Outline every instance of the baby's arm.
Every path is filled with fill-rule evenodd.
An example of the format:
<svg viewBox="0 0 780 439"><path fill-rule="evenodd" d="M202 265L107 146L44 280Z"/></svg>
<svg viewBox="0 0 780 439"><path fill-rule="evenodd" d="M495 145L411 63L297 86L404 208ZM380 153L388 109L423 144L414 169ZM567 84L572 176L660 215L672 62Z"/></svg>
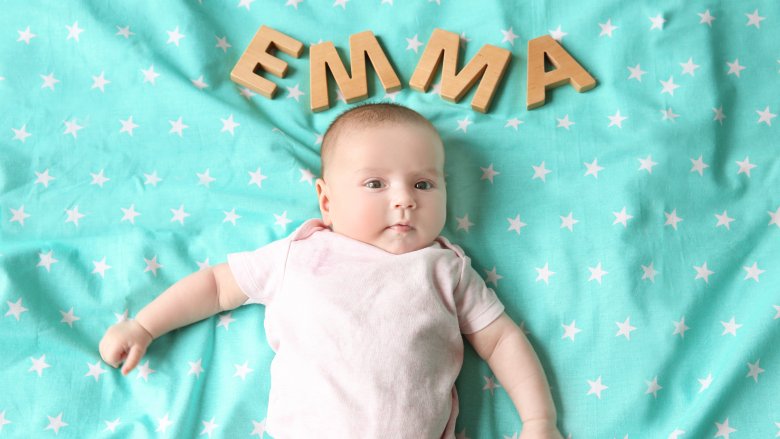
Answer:
<svg viewBox="0 0 780 439"><path fill-rule="evenodd" d="M227 264L220 264L194 273L178 281L140 311L134 320L121 322L109 328L100 343L99 350L104 361L114 367L118 367L121 361L126 359L122 372L125 376L135 367L143 356L148 346L153 340L174 329L202 320L222 311L234 309L246 301L247 297L239 288Z"/></svg>
<svg viewBox="0 0 780 439"><path fill-rule="evenodd" d="M533 348L522 331L507 314L503 313L498 319L478 332L464 335L482 358L487 361L491 369L509 395L518 411L523 423L521 438L562 438L556 426L557 416L544 371Z"/></svg>

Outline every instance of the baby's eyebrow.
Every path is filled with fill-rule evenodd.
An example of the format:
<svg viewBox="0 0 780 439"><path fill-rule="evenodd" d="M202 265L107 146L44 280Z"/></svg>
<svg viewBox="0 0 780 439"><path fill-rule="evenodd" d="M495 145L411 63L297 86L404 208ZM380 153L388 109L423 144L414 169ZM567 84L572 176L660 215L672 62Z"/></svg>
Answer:
<svg viewBox="0 0 780 439"><path fill-rule="evenodd" d="M416 175L421 174L432 174L436 176L440 176L442 174L435 168L429 168L419 171L413 171L408 173L411 174ZM379 173L388 172L388 170L383 168L360 168L355 171L355 174L366 172L366 173L379 172Z"/></svg>

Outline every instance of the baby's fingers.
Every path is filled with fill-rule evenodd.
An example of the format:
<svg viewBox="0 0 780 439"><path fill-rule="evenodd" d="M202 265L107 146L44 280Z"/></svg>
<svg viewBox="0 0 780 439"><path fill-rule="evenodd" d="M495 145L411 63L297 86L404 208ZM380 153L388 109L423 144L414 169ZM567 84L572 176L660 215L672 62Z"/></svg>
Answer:
<svg viewBox="0 0 780 439"><path fill-rule="evenodd" d="M124 364L122 370L122 375L127 375L139 362L141 358L145 352L145 349L137 345L133 345L130 350L127 359Z"/></svg>

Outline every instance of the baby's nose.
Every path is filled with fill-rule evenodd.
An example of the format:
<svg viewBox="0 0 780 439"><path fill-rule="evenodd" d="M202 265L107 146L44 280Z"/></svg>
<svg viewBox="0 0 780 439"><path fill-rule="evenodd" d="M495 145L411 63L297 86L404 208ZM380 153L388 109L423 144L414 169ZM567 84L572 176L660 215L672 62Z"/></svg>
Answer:
<svg viewBox="0 0 780 439"><path fill-rule="evenodd" d="M401 191L398 195L397 193L394 203L394 208L407 208L411 209L416 207L416 203L413 196L407 191Z"/></svg>

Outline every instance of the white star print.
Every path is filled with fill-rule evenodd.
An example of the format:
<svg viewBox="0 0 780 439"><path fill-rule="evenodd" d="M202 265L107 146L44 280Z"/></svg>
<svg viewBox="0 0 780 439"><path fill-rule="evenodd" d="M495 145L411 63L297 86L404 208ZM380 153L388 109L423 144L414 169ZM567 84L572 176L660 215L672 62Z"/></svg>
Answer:
<svg viewBox="0 0 780 439"><path fill-rule="evenodd" d="M492 185L493 181L493 176L501 174L498 172L493 170L493 164L491 163L488 168L486 168L480 167L483 173L481 180L488 179L491 183Z"/></svg>
<svg viewBox="0 0 780 439"><path fill-rule="evenodd" d="M771 126L771 119L772 119L778 116L777 115L773 113L771 113L769 108L768 106L762 111L756 110L756 114L757 112L760 116L758 121L756 122L759 124L763 122L767 124L769 126Z"/></svg>
<svg viewBox="0 0 780 439"><path fill-rule="evenodd" d="M163 432L163 433L174 423L168 418L168 414L167 412L163 418L158 418L159 423L157 429L154 431L159 432Z"/></svg>
<svg viewBox="0 0 780 439"><path fill-rule="evenodd" d="M662 88L661 94L668 93L673 96L674 94L674 90L680 87L680 85L674 84L673 76L670 76L669 80L665 81L661 80Z"/></svg>
<svg viewBox="0 0 780 439"><path fill-rule="evenodd" d="M678 217L676 213L676 209L675 209L670 213L663 212L666 217L666 221L664 225L671 225L676 231L677 229L677 223L683 220L683 219Z"/></svg>
<svg viewBox="0 0 780 439"><path fill-rule="evenodd" d="M612 36L612 32L616 29L618 29L618 27L611 24L611 19L608 19L606 23L602 24L603 23L598 23L598 24L601 28L601 32L599 35L600 37L606 35L611 38Z"/></svg>
<svg viewBox="0 0 780 439"><path fill-rule="evenodd" d="M547 261L544 267L539 268L535 268L537 271L538 275L536 279L534 279L538 282L540 280L544 280L547 285L549 285L549 277L555 274L556 273L548 269L548 265Z"/></svg>
<svg viewBox="0 0 780 439"><path fill-rule="evenodd" d="M85 217L85 215L78 212L78 205L71 209L66 209L66 213L68 217L65 222L65 223L72 222L78 227L78 225L79 219Z"/></svg>
<svg viewBox="0 0 780 439"><path fill-rule="evenodd" d="M100 72L102 73L98 76L92 76L93 82L91 89L98 88L99 88L101 92L104 92L104 86L112 82L104 78L104 72Z"/></svg>
<svg viewBox="0 0 780 439"><path fill-rule="evenodd" d="M73 138L77 138L77 132L85 127L80 126L76 123L74 118L74 120L70 121L64 121L65 126L66 124L66 128L63 133L64 135L71 134L72 134Z"/></svg>
<svg viewBox="0 0 780 439"><path fill-rule="evenodd" d="M183 129L189 128L189 126L184 124L182 120L182 119L181 115L176 121L169 120L168 122L171 124L171 128L169 132L169 134L171 133L175 133L179 135L179 137L183 137Z"/></svg>
<svg viewBox="0 0 780 439"><path fill-rule="evenodd" d="M549 33L552 38L557 41L561 42L563 37L568 34L561 30L560 24L556 30L548 30Z"/></svg>
<svg viewBox="0 0 780 439"><path fill-rule="evenodd" d="M473 123L469 118L467 115L463 120L459 120L457 121L458 127L456 130L461 130L465 133L467 133L468 126Z"/></svg>
<svg viewBox="0 0 780 439"><path fill-rule="evenodd" d="M89 173L92 177L92 180L91 185L98 185L102 188L104 183L108 181L110 181L110 179L105 177L104 175L104 171L102 168L98 174Z"/></svg>
<svg viewBox="0 0 780 439"><path fill-rule="evenodd" d="M191 81L195 87L199 89L200 90L202 90L208 87L208 84L204 82L204 78L202 74L196 79L191 79Z"/></svg>
<svg viewBox="0 0 780 439"><path fill-rule="evenodd" d="M233 208L230 212L222 211L225 215L225 220L224 218L223 223L229 221L235 226L236 224L236 220L241 218L241 216L237 215L235 212L235 208Z"/></svg>
<svg viewBox="0 0 780 439"><path fill-rule="evenodd" d="M518 35L514 34L513 29L511 26L508 30L501 30L502 35L503 33L503 38L501 42L509 42L513 47L514 43L514 40L519 37Z"/></svg>
<svg viewBox="0 0 780 439"><path fill-rule="evenodd" d="M751 377L754 379L754 383L758 381L758 376L759 374L764 372L765 370L759 366L760 359L753 363L748 363L749 371L746 377Z"/></svg>
<svg viewBox="0 0 780 439"><path fill-rule="evenodd" d="M246 362L242 365L238 365L234 364L235 369L236 367L236 371L233 377L237 376L241 378L243 382L243 380L245 380L247 374L253 371L254 370L248 367L248 362L244 361Z"/></svg>
<svg viewBox="0 0 780 439"><path fill-rule="evenodd" d="M502 387L500 384L494 381L493 377L491 377L483 376L486 382L485 386L481 389L484 390L489 390L492 396L494 392L494 389Z"/></svg>
<svg viewBox="0 0 780 439"><path fill-rule="evenodd" d="M653 267L653 262L652 262L647 266L641 265L643 272L642 280L649 278L652 283L654 283L654 278L657 273L658 273Z"/></svg>
<svg viewBox="0 0 780 439"><path fill-rule="evenodd" d="M606 271L602 270L601 263L600 261L596 267L589 267L587 268L591 271L591 275L588 281L594 280L594 279L598 281L600 285L602 282L602 277L609 273Z"/></svg>
<svg viewBox="0 0 780 439"><path fill-rule="evenodd" d="M414 50L415 53L419 53L418 52L419 47L424 44L418 40L418 34L416 34L411 38L406 38L407 44L406 50Z"/></svg>
<svg viewBox="0 0 780 439"><path fill-rule="evenodd" d="M694 74L695 70L701 66L694 64L691 57L686 63L682 63L678 64L683 68L682 75L689 74L692 76L696 76Z"/></svg>
<svg viewBox="0 0 780 439"><path fill-rule="evenodd" d="M89 370L84 376L86 377L90 376L94 377L97 383L101 374L108 373L108 371L101 368L100 361L99 361L94 364L87 363Z"/></svg>
<svg viewBox="0 0 780 439"><path fill-rule="evenodd" d="M662 389L663 387L658 384L657 381L657 377L658 376L654 377L652 382L646 381L645 382L648 387L645 393L646 394L652 393L655 399L656 397L657 399L657 391Z"/></svg>
<svg viewBox="0 0 780 439"><path fill-rule="evenodd" d="M198 186L203 185L208 188L210 183L217 180L209 175L210 171L208 168L204 173L196 173L197 176L199 180Z"/></svg>
<svg viewBox="0 0 780 439"><path fill-rule="evenodd" d="M697 379L699 382L701 386L698 393L700 393L704 390L705 390L711 385L713 378L711 373L709 373L707 377L703 379Z"/></svg>
<svg viewBox="0 0 780 439"><path fill-rule="evenodd" d="M601 398L601 392L609 387L603 385L601 381L602 377L600 375L597 380L593 381L589 380L586 380L590 388L587 394L588 395L592 394L596 394L599 399Z"/></svg>
<svg viewBox="0 0 780 439"><path fill-rule="evenodd" d="M31 362L32 360L32 365L28 372L32 372L33 371L37 373L39 377L41 377L44 369L51 367L45 360L46 355L44 353L40 358L36 358L30 357Z"/></svg>
<svg viewBox="0 0 780 439"><path fill-rule="evenodd" d="M178 210L174 209L169 210L173 213L173 217L170 222L179 221L183 226L185 218L190 216L190 214L185 212L184 210L183 203Z"/></svg>
<svg viewBox="0 0 780 439"><path fill-rule="evenodd" d="M640 171L643 169L647 170L649 174L652 174L652 167L658 164L657 162L653 162L651 157L649 154L648 157L644 159L637 159L639 160L641 164L639 169L637 170Z"/></svg>
<svg viewBox="0 0 780 439"><path fill-rule="evenodd" d="M49 425L44 430L53 429L55 432L55 434L58 434L60 428L64 427L69 425L62 420L62 412L55 417L47 416L49 420Z"/></svg>
<svg viewBox="0 0 780 439"><path fill-rule="evenodd" d="M729 434L738 430L730 428L728 418L726 420L722 423L715 422L718 431L714 437L718 437L721 436L725 438L725 439L729 439Z"/></svg>
<svg viewBox="0 0 780 439"><path fill-rule="evenodd" d="M729 70L726 75L734 74L738 77L740 77L740 73L741 71L746 69L746 67L740 65L738 59L734 59L736 60L732 63L727 62L728 67L729 65Z"/></svg>
<svg viewBox="0 0 780 439"><path fill-rule="evenodd" d="M722 126L723 122L723 119L727 118L723 112L722 104L718 109L713 108L712 110L716 113L714 118L712 119L718 121Z"/></svg>
<svg viewBox="0 0 780 439"><path fill-rule="evenodd" d="M71 328L73 327L72 323L76 321L80 320L80 318L74 315L74 313L73 308L70 308L70 309L67 313L61 310L59 311L63 317L60 323L64 323L68 324Z"/></svg>
<svg viewBox="0 0 780 439"><path fill-rule="evenodd" d="M726 210L724 210L722 215L718 215L716 212L715 217L716 217L718 221L716 225L716 228L722 225L726 227L727 230L730 230L730 223L734 221L734 218L729 218Z"/></svg>
<svg viewBox="0 0 780 439"><path fill-rule="evenodd" d="M95 266L94 271L93 269L92 274L100 273L101 278L105 278L105 271L111 268L113 268L112 267L106 264L106 259L105 255L101 261L92 261L92 262Z"/></svg>
<svg viewBox="0 0 780 439"><path fill-rule="evenodd" d="M573 225L579 222L579 221L573 218L572 214L574 213L570 212L567 217L560 216L561 222L560 228L562 228L566 227L571 231L573 231Z"/></svg>
<svg viewBox="0 0 780 439"><path fill-rule="evenodd" d="M738 161L736 161L736 162L739 167L737 174L738 175L742 173L746 173L749 178L751 176L749 171L753 168L757 167L757 165L749 163L749 158L747 155L744 160L742 162Z"/></svg>
<svg viewBox="0 0 780 439"><path fill-rule="evenodd" d="M55 88L55 84L60 82L60 80L59 80L54 77L54 73L50 73L50 74L45 76L43 75L39 75L43 80L44 81L40 88L48 87L49 89L54 90Z"/></svg>
<svg viewBox="0 0 780 439"><path fill-rule="evenodd" d="M630 72L630 76L626 79L635 79L640 82L641 82L641 76L647 73L646 71L641 70L641 68L639 64L638 64L634 67L627 67L631 73Z"/></svg>
<svg viewBox="0 0 780 439"><path fill-rule="evenodd" d="M22 313L30 311L22 305L22 298L20 298L15 302L5 301L9 307L9 311L6 312L5 317L13 315L18 322Z"/></svg>
<svg viewBox="0 0 780 439"><path fill-rule="evenodd" d="M685 320L684 315L679 322L673 322L675 329L672 335L680 334L682 339L684 336L685 331L689 330L689 326L685 325Z"/></svg>
<svg viewBox="0 0 780 439"><path fill-rule="evenodd" d="M215 428L219 426L219 425L214 423L214 418L212 418L209 422L204 421L200 421L204 424L204 429L200 434L200 435L207 434L211 438L211 434Z"/></svg>
<svg viewBox="0 0 780 439"><path fill-rule="evenodd" d="M503 128L511 127L515 129L516 132L518 129L518 125L523 123L523 121L522 121L517 118L514 118L507 120L506 124Z"/></svg>
<svg viewBox="0 0 780 439"><path fill-rule="evenodd" d="M15 41L19 42L24 40L25 44L29 45L31 39L37 36L37 35L32 33L29 26L27 26L27 27L24 31L18 30L17 31L19 34L19 38Z"/></svg>
<svg viewBox="0 0 780 439"><path fill-rule="evenodd" d="M620 115L620 110L618 109L615 115L611 116L607 116L610 120L610 125L609 123L608 127L612 127L612 126L617 124L618 128L622 128L622 121L628 118L628 117Z"/></svg>
<svg viewBox="0 0 780 439"><path fill-rule="evenodd" d="M700 155L698 159L695 160L691 158L690 159L693 165L693 166L690 171L691 172L698 172L702 177L703 175L703 171L704 169L709 167L709 165L704 163L702 159L702 155Z"/></svg>
<svg viewBox="0 0 780 439"><path fill-rule="evenodd" d="M587 172L583 176L592 175L596 178L598 178L598 172L599 172L605 168L602 167L597 165L597 159L593 159L595 160L591 163L583 163L587 168Z"/></svg>
<svg viewBox="0 0 780 439"><path fill-rule="evenodd" d="M66 39L66 41L72 38L77 42L79 42L79 35L85 30L78 27L78 22L74 22L72 26L65 26L68 30L68 35Z"/></svg>
<svg viewBox="0 0 780 439"><path fill-rule="evenodd" d="M204 370L202 366L202 359L198 359L198 361L193 363L194 362L188 362L190 369L188 372L188 375L193 374L195 374L198 379L200 375Z"/></svg>
<svg viewBox="0 0 780 439"><path fill-rule="evenodd" d="M743 280L752 279L759 283L759 275L765 272L765 270L758 269L756 261L752 266L748 267L748 266L741 267L748 272Z"/></svg>
<svg viewBox="0 0 780 439"><path fill-rule="evenodd" d="M28 133L26 130L26 124L24 124L21 128L17 129L11 128L14 132L14 136L13 140L19 140L23 143L25 143L26 138L31 136L32 134Z"/></svg>
<svg viewBox="0 0 780 439"><path fill-rule="evenodd" d="M226 36L222 37L222 38L214 36L217 40L217 44L214 46L223 50L223 53L226 53L227 49L232 46L227 41L227 40ZM297 10L297 6L296 4L296 8Z"/></svg>
<svg viewBox="0 0 780 439"><path fill-rule="evenodd" d="M149 82L153 85L155 85L155 79L161 75L155 72L154 71L154 66L150 65L149 69L146 70L140 69L144 76L144 80L143 83Z"/></svg>
<svg viewBox="0 0 780 439"><path fill-rule="evenodd" d="M490 271L489 271L485 269L486 275L487 277L485 281L487 283L493 283L494 287L497 287L498 281L499 280L503 278L504 277L498 274L497 273L495 265Z"/></svg>
<svg viewBox="0 0 780 439"><path fill-rule="evenodd" d="M703 265L699 267L694 266L693 268L696 270L697 274L694 280L701 278L703 278L706 284L707 282L708 284L708 279L709 275L714 274L714 272L709 270L707 266L707 262L705 261Z"/></svg>
<svg viewBox="0 0 780 439"><path fill-rule="evenodd" d="M768 224L769 227L773 224L777 225L779 229L780 227L780 207L778 207L774 213L770 211L766 211L770 216L770 221Z"/></svg>
<svg viewBox="0 0 780 439"><path fill-rule="evenodd" d="M151 369L149 366L149 360L147 360L144 364L139 366L137 379L143 378L146 382L147 381L150 374L156 372L156 370Z"/></svg>
<svg viewBox="0 0 780 439"><path fill-rule="evenodd" d="M133 130L139 127L139 125L135 124L133 121L133 117L132 115L126 120L122 120L118 121L122 124L122 128L120 129L120 133L126 132L128 135L133 136Z"/></svg>
<svg viewBox="0 0 780 439"><path fill-rule="evenodd" d="M232 318L232 312L230 312L226 314L223 314L218 317L219 321L217 325L217 328L222 327L224 327L226 331L230 329L229 328L230 323L234 322L236 320Z"/></svg>
<svg viewBox="0 0 780 439"><path fill-rule="evenodd" d="M625 321L621 323L619 322L615 322L619 329L615 336L624 335L626 339L630 341L630 333L638 328L632 326L629 322L628 316Z"/></svg>
<svg viewBox="0 0 780 439"><path fill-rule="evenodd" d="M753 25L757 28L760 28L760 22L766 18L766 17L759 16L758 10L757 9L751 14L749 14L745 13L744 15L748 17L748 21L745 26L749 26Z"/></svg>
<svg viewBox="0 0 780 439"><path fill-rule="evenodd" d="M10 208L10 209L12 213L12 217L10 221L11 222L20 222L21 225L24 226L24 220L29 217L32 216L24 212L24 205L23 205L17 210Z"/></svg>
<svg viewBox="0 0 780 439"><path fill-rule="evenodd" d="M573 122L569 121L569 116L568 114L562 119L558 119L556 118L558 122L557 128L563 127L564 128L568 130L570 126L576 124Z"/></svg>
<svg viewBox="0 0 780 439"><path fill-rule="evenodd" d="M546 182L546 177L545 179L546 174L553 172L550 170L545 169L545 161L541 161L543 162L538 166L531 166L534 170L534 175L532 176L532 180L538 178L542 180L544 182Z"/></svg>
<svg viewBox="0 0 780 439"><path fill-rule="evenodd" d="M571 324L567 326L568 325L562 324L564 328L564 334L561 339L563 339L568 337L569 338L573 341L575 341L575 337L577 333L581 332L582 330L576 327L576 321L573 320Z"/></svg>
<svg viewBox="0 0 780 439"><path fill-rule="evenodd" d="M167 44L174 43L178 48L179 44L179 41L186 36L182 34L179 31L179 26L175 26L177 27L172 31L165 31L167 32L169 37L166 43Z"/></svg>
<svg viewBox="0 0 780 439"><path fill-rule="evenodd" d="M268 177L262 174L260 168L257 168L257 171L253 172L249 171L250 176L251 176L250 180L249 185L253 184L257 184L258 188L262 188L262 181Z"/></svg>
<svg viewBox="0 0 780 439"><path fill-rule="evenodd" d="M460 218L455 217L458 224L456 229L459 230L464 229L468 234L470 227L474 225L469 219L467 213L464 217Z"/></svg>
<svg viewBox="0 0 780 439"><path fill-rule="evenodd" d="M515 230L519 236L521 233L521 228L528 225L520 220L520 215L518 214L514 219L510 218L507 218L510 224L509 228L506 230L509 231Z"/></svg>
<svg viewBox="0 0 780 439"><path fill-rule="evenodd" d="M626 213L626 207L624 206L620 212L612 212L615 216L616 218L612 225L614 225L618 223L622 223L624 226L624 228L627 227L627 220L631 219L634 217L633 216Z"/></svg>
<svg viewBox="0 0 780 439"><path fill-rule="evenodd" d="M279 225L280 226L285 230L288 223L293 222L289 219L287 219L287 211L285 210L282 214L282 215L273 214L275 218L275 225Z"/></svg>
<svg viewBox="0 0 780 439"><path fill-rule="evenodd" d="M59 261L53 257L53 251L49 251L48 253L38 253L40 260L36 266L37 267L45 267L48 273L51 271L51 265Z"/></svg>
<svg viewBox="0 0 780 439"><path fill-rule="evenodd" d="M711 15L709 9L708 9L703 13L698 13L698 14L701 19L699 23L702 24L706 24L710 27L712 26L712 22L716 17Z"/></svg>
<svg viewBox="0 0 780 439"><path fill-rule="evenodd" d="M736 330L743 326L742 324L736 324L735 319L733 316L729 322L727 322L721 321L721 323L724 327L724 332L720 335L724 335L728 333L733 334L731 335L736 336Z"/></svg>
<svg viewBox="0 0 780 439"><path fill-rule="evenodd" d="M662 120L671 120L674 122L677 117L679 117L679 115L674 113L673 112L671 107L666 110L660 110L662 114Z"/></svg>
<svg viewBox="0 0 780 439"><path fill-rule="evenodd" d="M287 99L293 98L297 101L295 102L299 102L299 97L304 95L304 94L301 90L300 92L299 85L301 84L297 84L293 87L286 87L288 91L289 95L288 93Z"/></svg>
<svg viewBox="0 0 780 439"><path fill-rule="evenodd" d="M130 31L130 26L128 25L123 28L117 25L116 26L118 30L116 34L114 35L120 35L125 37L125 39L129 38L131 35L135 35L135 33Z"/></svg>
<svg viewBox="0 0 780 439"><path fill-rule="evenodd" d="M144 258L146 265L144 272L152 271L154 276L156 277L157 275L157 270L164 267L157 262L157 255L155 255L151 260L149 259Z"/></svg>
<svg viewBox="0 0 780 439"><path fill-rule="evenodd" d="M663 24L667 21L663 18L662 18L661 14L659 14L655 17L648 17L648 18L652 23L650 30L656 29L663 30Z"/></svg>

